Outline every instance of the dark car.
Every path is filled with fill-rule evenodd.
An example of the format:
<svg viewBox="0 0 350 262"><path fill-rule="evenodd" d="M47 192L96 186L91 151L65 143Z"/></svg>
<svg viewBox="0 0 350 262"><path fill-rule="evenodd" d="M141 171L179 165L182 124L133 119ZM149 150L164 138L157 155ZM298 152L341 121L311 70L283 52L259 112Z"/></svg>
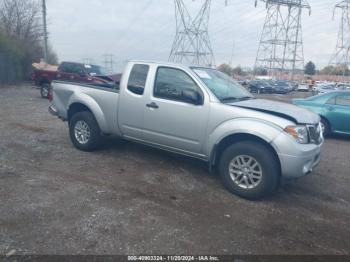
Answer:
<svg viewBox="0 0 350 262"><path fill-rule="evenodd" d="M95 65L78 63L72 62L62 62L59 66L57 71L39 70L34 71L32 78L36 86L40 87L41 96L44 98L48 98L50 91L51 82L55 80L83 83L98 86L109 88L115 88L116 82L110 77L105 75L102 71L101 67Z"/></svg>
<svg viewBox="0 0 350 262"><path fill-rule="evenodd" d="M244 87L248 87L249 85L249 81L247 80L241 80L237 82L242 85Z"/></svg>
<svg viewBox="0 0 350 262"><path fill-rule="evenodd" d="M299 83L296 81L289 81L289 85L290 85L293 91L297 91L299 86Z"/></svg>
<svg viewBox="0 0 350 262"><path fill-rule="evenodd" d="M264 93L273 93L274 88L273 87L268 81L258 80L254 80L249 83L249 91L253 93L259 93L257 94Z"/></svg>
<svg viewBox="0 0 350 262"><path fill-rule="evenodd" d="M276 81L274 85L274 89L275 93L280 94L286 94L292 91L293 90L289 83L286 81Z"/></svg>

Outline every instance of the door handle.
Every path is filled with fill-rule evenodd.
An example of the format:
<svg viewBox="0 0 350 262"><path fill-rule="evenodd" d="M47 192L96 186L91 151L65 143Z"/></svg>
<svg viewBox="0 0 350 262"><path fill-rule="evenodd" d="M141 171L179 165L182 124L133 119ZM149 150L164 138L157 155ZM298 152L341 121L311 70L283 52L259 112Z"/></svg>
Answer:
<svg viewBox="0 0 350 262"><path fill-rule="evenodd" d="M159 107L156 103L153 102L150 104L145 105L149 108L156 109L160 108Z"/></svg>
<svg viewBox="0 0 350 262"><path fill-rule="evenodd" d="M334 107L332 106L328 106L326 107L328 111L333 111L334 109Z"/></svg>

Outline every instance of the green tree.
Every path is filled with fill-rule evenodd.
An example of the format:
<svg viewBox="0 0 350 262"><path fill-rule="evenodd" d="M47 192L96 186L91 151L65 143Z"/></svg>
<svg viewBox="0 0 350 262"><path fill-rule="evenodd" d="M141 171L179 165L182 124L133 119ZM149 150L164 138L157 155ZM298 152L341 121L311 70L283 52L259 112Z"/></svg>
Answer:
<svg viewBox="0 0 350 262"><path fill-rule="evenodd" d="M232 69L232 73L235 75L239 75L240 76L244 75L244 73L241 67L239 66L236 67Z"/></svg>
<svg viewBox="0 0 350 262"><path fill-rule="evenodd" d="M233 70L231 66L227 64L221 64L217 69L222 72L230 76L232 75L232 70Z"/></svg>
<svg viewBox="0 0 350 262"><path fill-rule="evenodd" d="M343 75L348 76L350 75L350 71L347 65L343 64L339 65L333 66L327 66L320 71L321 74L328 75L335 75L339 76Z"/></svg>
<svg viewBox="0 0 350 262"><path fill-rule="evenodd" d="M316 73L316 68L315 64L311 61L310 61L306 64L305 69L305 74L310 75L315 75Z"/></svg>
<svg viewBox="0 0 350 262"><path fill-rule="evenodd" d="M338 65L335 67L335 71L334 74L339 76L342 75L349 76L350 72L348 66L345 64L340 64L342 65Z"/></svg>
<svg viewBox="0 0 350 262"><path fill-rule="evenodd" d="M333 66L327 66L323 68L320 72L321 74L328 75L334 75L335 71L335 67Z"/></svg>
<svg viewBox="0 0 350 262"><path fill-rule="evenodd" d="M260 67L258 67L254 69L254 74L262 76L267 76L268 74L268 70L266 68Z"/></svg>
<svg viewBox="0 0 350 262"><path fill-rule="evenodd" d="M42 37L43 37L40 17L41 15L39 2L35 0L0 0L0 52L5 53L9 60L9 63L16 64L20 73L15 75L18 75L18 80L22 80L24 78L28 79L32 70L32 62L39 62L44 55L42 44ZM47 62L55 64L57 63L57 56L50 46L48 55L49 61Z"/></svg>

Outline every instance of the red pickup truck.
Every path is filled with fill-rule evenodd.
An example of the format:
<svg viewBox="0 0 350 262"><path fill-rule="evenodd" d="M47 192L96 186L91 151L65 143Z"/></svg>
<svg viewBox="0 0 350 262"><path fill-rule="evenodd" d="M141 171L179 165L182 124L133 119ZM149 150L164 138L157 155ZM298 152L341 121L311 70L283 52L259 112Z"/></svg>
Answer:
<svg viewBox="0 0 350 262"><path fill-rule="evenodd" d="M107 76L102 73L101 67L94 65L86 64L71 62L62 62L59 66L57 71L41 70L37 70L33 72L32 79L36 86L40 87L40 93L43 98L48 98L50 93L51 81L58 80L70 82L87 83L87 84L113 88L119 84L120 76L121 75Z"/></svg>

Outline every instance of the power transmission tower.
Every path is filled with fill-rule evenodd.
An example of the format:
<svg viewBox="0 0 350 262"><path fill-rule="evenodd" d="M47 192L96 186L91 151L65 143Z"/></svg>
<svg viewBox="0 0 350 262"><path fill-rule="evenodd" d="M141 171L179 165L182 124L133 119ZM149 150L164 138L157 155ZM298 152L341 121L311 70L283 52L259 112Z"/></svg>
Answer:
<svg viewBox="0 0 350 262"><path fill-rule="evenodd" d="M82 58L81 60L83 61L81 62L87 65L95 64L94 63L94 59L90 58Z"/></svg>
<svg viewBox="0 0 350 262"><path fill-rule="evenodd" d="M46 0L42 0L42 11L43 25L44 43L44 62L47 63L48 61L48 39L47 26L46 15L47 17L46 6Z"/></svg>
<svg viewBox="0 0 350 262"><path fill-rule="evenodd" d="M344 67L344 72L345 72L349 64L350 36L350 20L349 16L350 4L350 0L346 0L341 2L336 5L335 6L333 14L333 19L336 10L339 9L341 10L342 14L338 36L337 43L335 51L332 56L330 61L330 65L343 65Z"/></svg>
<svg viewBox="0 0 350 262"><path fill-rule="evenodd" d="M106 71L107 69L108 73L114 73L114 64L115 66L114 55L112 54L105 54L104 57L104 66Z"/></svg>
<svg viewBox="0 0 350 262"><path fill-rule="evenodd" d="M229 64L232 68L233 66L233 62L235 47L235 42L233 39L233 42L231 54L229 62Z"/></svg>
<svg viewBox="0 0 350 262"><path fill-rule="evenodd" d="M183 1L184 0L174 0L175 5L176 27L176 35L174 40L169 58L169 60L174 62L206 66L215 66L215 61L211 44L208 31L209 22L211 5L211 0L205 0L198 14L193 18L190 14Z"/></svg>
<svg viewBox="0 0 350 262"><path fill-rule="evenodd" d="M265 2L267 10L267 13L261 38L255 65L255 71L262 70L260 69L266 70L270 76L280 77L283 75L287 75L292 79L297 72L303 74L304 68L304 58L301 21L302 9L307 8L311 14L311 8L306 0L259 0ZM256 6L258 1L256 0Z"/></svg>

